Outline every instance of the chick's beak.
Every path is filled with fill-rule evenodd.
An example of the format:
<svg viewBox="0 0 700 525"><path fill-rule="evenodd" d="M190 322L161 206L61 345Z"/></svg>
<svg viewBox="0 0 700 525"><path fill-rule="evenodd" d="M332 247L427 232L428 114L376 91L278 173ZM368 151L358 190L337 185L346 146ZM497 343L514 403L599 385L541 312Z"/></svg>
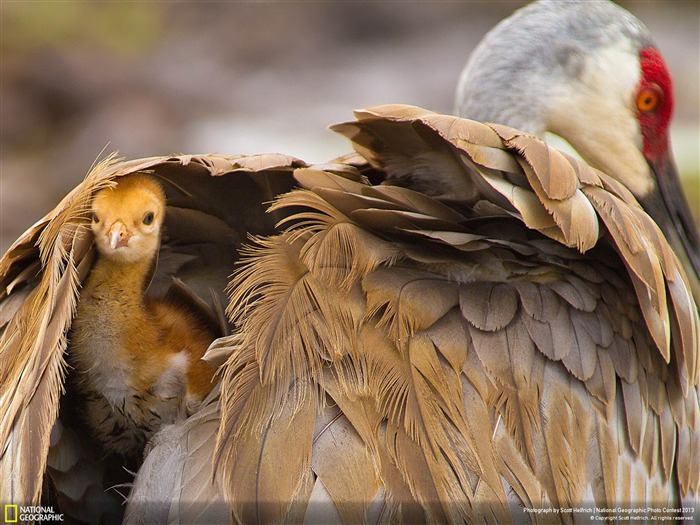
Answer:
<svg viewBox="0 0 700 525"><path fill-rule="evenodd" d="M639 201L645 210L655 221L663 232L687 273L696 301L700 300L700 236L688 204L684 195L677 170L670 155L665 155L655 162L650 162L650 166L655 176L659 191L653 192L647 197Z"/></svg>
<svg viewBox="0 0 700 525"><path fill-rule="evenodd" d="M116 248L127 246L129 240L132 235L122 221L116 221L110 228L107 235L111 249L118 249Z"/></svg>

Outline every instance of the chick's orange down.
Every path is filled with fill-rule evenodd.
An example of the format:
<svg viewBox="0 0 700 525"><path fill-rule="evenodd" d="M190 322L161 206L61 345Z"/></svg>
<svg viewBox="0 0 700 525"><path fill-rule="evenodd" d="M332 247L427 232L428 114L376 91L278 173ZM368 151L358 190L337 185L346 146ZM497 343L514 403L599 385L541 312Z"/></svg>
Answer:
<svg viewBox="0 0 700 525"><path fill-rule="evenodd" d="M98 256L81 293L69 348L70 361L77 374L77 385L85 400L86 423L106 450L137 461L148 439L163 425L190 414L211 390L214 370L201 358L215 336L197 316L180 305L144 296L158 250L165 211L165 196L159 184L149 175L136 174L120 178L116 187L104 189L96 194L92 206L92 228Z"/></svg>

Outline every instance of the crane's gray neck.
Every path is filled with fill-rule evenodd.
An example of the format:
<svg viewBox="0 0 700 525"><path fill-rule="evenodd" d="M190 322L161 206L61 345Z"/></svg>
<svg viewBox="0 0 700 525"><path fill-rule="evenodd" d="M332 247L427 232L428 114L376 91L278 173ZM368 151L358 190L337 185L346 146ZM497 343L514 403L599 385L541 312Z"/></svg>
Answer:
<svg viewBox="0 0 700 525"><path fill-rule="evenodd" d="M626 40L629 47L637 50L652 44L648 31L634 16L608 0L566 1L554 1L540 0L521 9L490 31L473 52L462 73L456 95L455 112L460 116L481 121L505 124L542 137L549 128L549 120L555 110L561 115L561 107L553 108L554 104L560 105L572 95L570 91L582 88L580 84L591 57L601 50L617 45L622 40Z"/></svg>

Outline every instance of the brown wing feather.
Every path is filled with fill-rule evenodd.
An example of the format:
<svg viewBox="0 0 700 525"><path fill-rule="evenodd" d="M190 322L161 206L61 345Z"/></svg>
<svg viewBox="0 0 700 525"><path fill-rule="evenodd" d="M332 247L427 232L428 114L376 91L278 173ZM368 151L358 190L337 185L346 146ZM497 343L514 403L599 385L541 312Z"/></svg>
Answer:
<svg viewBox="0 0 700 525"><path fill-rule="evenodd" d="M309 382L336 402L344 427L354 436L347 446L354 452L362 441L386 490L376 494L393 516L411 500L428 520L451 521L478 519L497 522L522 519L521 506L632 506L648 495L670 504L677 499L676 478L683 494L696 492L697 391L698 313L683 270L658 232L628 191L605 175L522 134L403 106L385 106L357 112L357 120L334 128L352 139L356 151L393 186L372 188L355 175L364 169L355 156L346 182L342 170L317 167L298 174L304 188L278 200L274 210L295 209L286 234L265 241L232 284L231 312L240 323L243 349L266 369L314 370L279 377ZM280 378L273 374L249 375L233 360L227 364L223 390L239 391L239 377L258 389ZM238 448L232 428L223 427L219 440L223 471L236 472L229 458ZM285 268L296 268L313 282L291 307L288 298L299 280L284 283ZM338 516L350 516L338 491L317 489L327 505L335 505ZM224 419L241 411L235 395L222 404ZM232 477L225 489L234 505L241 501ZM283 329L270 338L271 320L285 318ZM338 476L324 463L323 476ZM268 409L267 418L285 418Z"/></svg>
<svg viewBox="0 0 700 525"><path fill-rule="evenodd" d="M271 220L247 207L230 207L229 173L265 175L236 180L256 204L292 187L289 171L298 166L297 181L307 189L290 193L273 204L274 220L286 220L287 233L261 241L231 285L230 315L242 330L224 367L215 474L238 520L298 521L318 503L340 519L504 522L522 519L522 506L575 506L592 501L600 507L629 506L648 496L671 506L700 492L700 415L698 383L699 321L687 276L660 233L626 189L608 177L513 130L466 121L405 106L386 106L357 112L357 121L335 127L353 140L356 150L395 187L370 187L362 177L363 163L357 156L309 169L298 160L280 156L239 157L207 156L164 157L103 165L10 249L0 262L1 312L9 312L0 347L0 437L3 480L1 494L38 502L51 425L56 416L63 375L62 355L80 280L89 270L92 255L82 230L91 194L116 176L149 169L167 181L168 201L183 209L194 209L235 226L229 242L213 259L236 258L238 243L247 233L264 234L272 228ZM184 249L174 242L176 272L197 278L189 261L213 251ZM348 486L362 487L363 505L348 504ZM45 452L22 465L20 450L28 445ZM189 486L198 485L201 472L193 471ZM292 426L298 438L292 443L285 437ZM212 445L194 446L196 457ZM347 455L338 458L337 447L347 447ZM503 308L490 307L496 296Z"/></svg>

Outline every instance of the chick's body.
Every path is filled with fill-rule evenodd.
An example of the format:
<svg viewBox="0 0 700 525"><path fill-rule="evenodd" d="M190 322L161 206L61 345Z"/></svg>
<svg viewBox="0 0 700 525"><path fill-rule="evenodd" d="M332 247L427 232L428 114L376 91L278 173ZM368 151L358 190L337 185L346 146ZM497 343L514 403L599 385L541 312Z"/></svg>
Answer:
<svg viewBox="0 0 700 525"><path fill-rule="evenodd" d="M200 358L215 336L190 312L165 300L145 297L147 282L160 242L160 234L165 208L165 198L161 188L152 178L140 174L124 177L116 187L103 190L94 198L92 228L99 255L82 291L73 328L69 353L72 366L76 369L78 387L85 399L86 422L107 452L113 452L132 460L138 460L147 441L161 426L193 411L211 389L214 370Z"/></svg>

